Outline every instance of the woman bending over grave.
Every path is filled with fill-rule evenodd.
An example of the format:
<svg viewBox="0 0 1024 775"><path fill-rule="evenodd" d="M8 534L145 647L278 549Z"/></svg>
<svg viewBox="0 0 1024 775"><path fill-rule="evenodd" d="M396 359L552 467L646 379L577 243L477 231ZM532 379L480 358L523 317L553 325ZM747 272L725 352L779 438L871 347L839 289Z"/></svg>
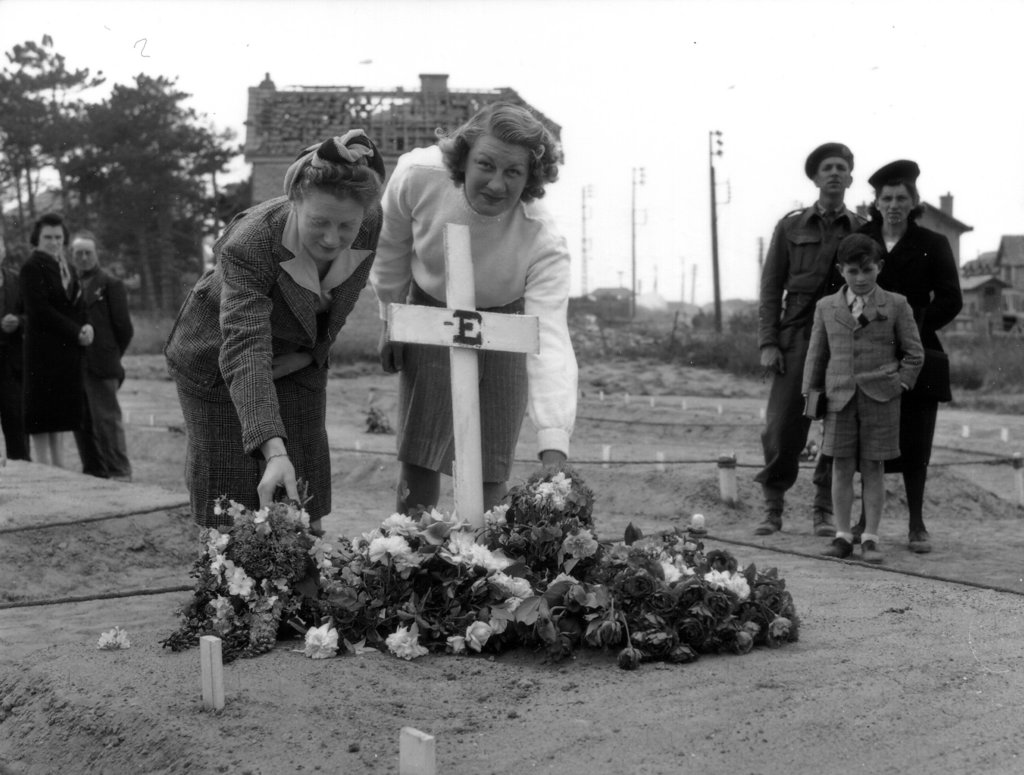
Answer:
<svg viewBox="0 0 1024 775"><path fill-rule="evenodd" d="M188 438L186 476L194 519L205 527L231 523L231 516L215 513L215 500L223 494L253 510L271 503L279 487L291 498L298 498L297 478L306 482L311 528L316 532L331 507L330 462L325 417L328 352L367 281L382 222L380 203L385 169L379 151L360 129L305 149L285 173L283 196L263 202L236 216L214 246L215 268L203 275L185 301L165 348L169 371L175 381L183 411Z"/></svg>
<svg viewBox="0 0 1024 775"><path fill-rule="evenodd" d="M540 329L540 351L531 355L490 351L479 351L481 433L484 509L488 509L502 500L511 471L520 429L527 408L537 434L540 463L550 467L567 459L576 410L577 366L566 323L571 270L568 250L549 213L540 203L545 184L556 181L562 151L550 131L525 108L497 102L484 108L433 147L414 150L400 158L384 195L384 224L371 280L385 319L388 302L446 306L444 227L449 223L469 226L477 309L538 317ZM397 503L399 512L438 504L441 472L451 475L454 448L448 347L391 343L385 326L379 347L384 370L401 372L398 429L398 457L401 464Z"/></svg>

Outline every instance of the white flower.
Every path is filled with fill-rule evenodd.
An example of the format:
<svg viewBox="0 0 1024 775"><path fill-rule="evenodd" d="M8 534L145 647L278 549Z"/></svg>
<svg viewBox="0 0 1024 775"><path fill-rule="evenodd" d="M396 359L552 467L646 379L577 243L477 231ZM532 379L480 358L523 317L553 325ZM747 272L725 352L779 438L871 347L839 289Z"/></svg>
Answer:
<svg viewBox="0 0 1024 775"><path fill-rule="evenodd" d="M253 518L254 524L258 525L263 523L267 521L269 517L269 507L265 507L254 513Z"/></svg>
<svg viewBox="0 0 1024 775"><path fill-rule="evenodd" d="M210 569L213 574L219 581L223 581L224 577L224 572L229 565L233 566L233 563L225 558L223 554L217 554L212 559Z"/></svg>
<svg viewBox="0 0 1024 775"><path fill-rule="evenodd" d="M565 508L568 496L572 488L572 480L561 471L553 476L549 482L542 482L537 484L535 490L535 503L542 506L546 500L553 509L561 511Z"/></svg>
<svg viewBox="0 0 1024 775"><path fill-rule="evenodd" d="M388 556L397 559L406 560L411 559L412 549L407 540L399 535L375 538L369 543L368 555L371 562L385 563Z"/></svg>
<svg viewBox="0 0 1024 775"><path fill-rule="evenodd" d="M127 632L119 626L116 626L112 629L102 633L98 641L98 649L103 650L111 650L126 649L130 648L130 641Z"/></svg>
<svg viewBox="0 0 1024 775"><path fill-rule="evenodd" d="M418 526L416 522L407 515L399 513L394 513L385 520L381 526L381 530L389 536L400 535L411 535L417 532Z"/></svg>
<svg viewBox="0 0 1024 775"><path fill-rule="evenodd" d="M719 571L713 570L704 575L704 580L714 587L728 590L736 594L741 602L749 598L750 594L750 590L749 585L745 577L739 573L730 573L727 571Z"/></svg>
<svg viewBox="0 0 1024 775"><path fill-rule="evenodd" d="M383 536L383 534L379 528L376 528L367 533L364 533L359 537L352 539L352 545L354 550L366 553L365 552L370 543L375 539Z"/></svg>
<svg viewBox="0 0 1024 775"><path fill-rule="evenodd" d="M513 578L500 571L489 577L489 581L497 593L507 598L514 597L524 598L530 596L533 592L529 581L523 578Z"/></svg>
<svg viewBox="0 0 1024 775"><path fill-rule="evenodd" d="M662 567L666 583L671 583L680 579L682 575L681 571L676 566L669 562L661 561L660 565Z"/></svg>
<svg viewBox="0 0 1024 775"><path fill-rule="evenodd" d="M207 537L206 541L209 555L211 559L215 558L218 554L222 554L230 541L231 537L229 533L222 533L214 527L207 530Z"/></svg>
<svg viewBox="0 0 1024 775"><path fill-rule="evenodd" d="M506 514L510 507L510 504L501 504L494 507L483 515L486 527L495 528L507 524Z"/></svg>
<svg viewBox="0 0 1024 775"><path fill-rule="evenodd" d="M452 563L470 566L481 566L490 571L501 571L511 565L513 561L498 552L492 552L484 546L476 543L473 535L466 531L454 531L451 535L447 544L443 549L441 554L443 558Z"/></svg>
<svg viewBox="0 0 1024 775"><path fill-rule="evenodd" d="M210 604L213 609L213 617L215 621L219 621L226 620L233 612L233 608L228 598L218 595Z"/></svg>
<svg viewBox="0 0 1024 775"><path fill-rule="evenodd" d="M328 622L318 627L310 627L305 634L305 644L303 652L307 657L314 659L325 659L335 656L338 646L339 632Z"/></svg>
<svg viewBox="0 0 1024 775"><path fill-rule="evenodd" d="M235 566L232 561L228 560L225 563L225 570L229 593L233 595L237 595L247 600L252 593L254 581L241 567Z"/></svg>
<svg viewBox="0 0 1024 775"><path fill-rule="evenodd" d="M414 623L410 628L400 627L392 634L387 637L385 642L389 650L398 657L410 660L419 657L428 653L428 649L418 644L418 626Z"/></svg>
<svg viewBox="0 0 1024 775"><path fill-rule="evenodd" d="M480 652L494 631L492 627L485 622L480 621L476 621L467 628L465 637L467 646L476 652Z"/></svg>
<svg viewBox="0 0 1024 775"><path fill-rule="evenodd" d="M449 636L446 641L448 649L454 654L466 653L466 639L462 636Z"/></svg>

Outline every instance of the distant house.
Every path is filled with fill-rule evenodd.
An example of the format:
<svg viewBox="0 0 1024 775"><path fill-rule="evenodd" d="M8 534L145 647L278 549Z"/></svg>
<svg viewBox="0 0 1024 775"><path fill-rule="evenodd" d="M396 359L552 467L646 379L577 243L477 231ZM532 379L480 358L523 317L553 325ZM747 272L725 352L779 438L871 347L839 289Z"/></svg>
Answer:
<svg viewBox="0 0 1024 775"><path fill-rule="evenodd" d="M990 274L975 274L960 278L964 302L962 310L954 322L954 330L963 331L984 331L1003 330L1004 290L1009 287L1007 283Z"/></svg>
<svg viewBox="0 0 1024 775"><path fill-rule="evenodd" d="M496 101L505 101L525 107L559 139L561 127L523 100L514 89L503 87L491 89L449 90L447 74L420 74L420 90L368 90L361 86L295 86L278 90L268 74L258 87L249 87L244 153L246 161L252 164L253 201L258 202L280 195L285 171L303 148L354 128L363 128L380 148L388 174L392 171L400 155L414 148L430 146L437 141L436 130L451 130L460 125L481 107Z"/></svg>
<svg viewBox="0 0 1024 775"><path fill-rule="evenodd" d="M989 306L997 299L1002 318L1000 326L989 325L989 330L1003 330L1018 333L1024 332L1024 235L1005 235L1001 238L999 249L982 254L976 259L965 263L961 272L961 284L964 294L964 308L957 320L957 328L970 328L973 314L968 308L969 301L977 306L978 312L982 314L982 296Z"/></svg>

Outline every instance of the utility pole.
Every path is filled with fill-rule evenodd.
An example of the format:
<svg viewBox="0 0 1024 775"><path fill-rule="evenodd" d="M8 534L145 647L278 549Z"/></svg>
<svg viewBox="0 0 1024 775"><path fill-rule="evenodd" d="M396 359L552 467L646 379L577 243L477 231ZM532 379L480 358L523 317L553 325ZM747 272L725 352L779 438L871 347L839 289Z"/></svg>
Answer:
<svg viewBox="0 0 1024 775"><path fill-rule="evenodd" d="M631 227L631 266L632 272L630 306L630 319L634 319L636 312L637 281L636 274L636 189L638 185L644 185L645 179L645 171L643 167L638 168L634 167L632 171Z"/></svg>
<svg viewBox="0 0 1024 775"><path fill-rule="evenodd" d="M715 322L715 332L722 333L721 301L719 271L717 223L716 187L714 157L722 155L722 131L709 131L708 143L709 155L711 221L712 255Z"/></svg>
<svg viewBox="0 0 1024 775"><path fill-rule="evenodd" d="M582 187L581 206L582 223L581 266L581 296L586 296L588 291L588 276L587 272L590 247L590 241L587 235L587 222L589 213L588 202L593 197L593 186L588 184Z"/></svg>

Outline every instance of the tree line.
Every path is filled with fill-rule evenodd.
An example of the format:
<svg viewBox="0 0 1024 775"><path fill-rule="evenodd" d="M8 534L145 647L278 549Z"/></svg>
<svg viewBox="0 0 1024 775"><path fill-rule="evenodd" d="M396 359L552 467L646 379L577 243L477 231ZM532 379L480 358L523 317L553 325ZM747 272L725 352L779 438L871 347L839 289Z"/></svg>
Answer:
<svg viewBox="0 0 1024 775"><path fill-rule="evenodd" d="M202 270L203 238L218 232L226 220L249 204L252 190L248 182L218 187L217 176L240 151L231 130L218 131L185 102L192 96L176 88L176 79L138 74L132 84L114 84L105 98L89 100L89 94L106 83L102 72L70 68L48 35L41 42L27 41L12 48L0 76L0 234L9 255L27 252L29 234L35 219L45 211L61 212L71 228L87 228L96 233L104 249L104 262L128 278L138 278L139 306L154 310L174 310L182 294Z"/></svg>

